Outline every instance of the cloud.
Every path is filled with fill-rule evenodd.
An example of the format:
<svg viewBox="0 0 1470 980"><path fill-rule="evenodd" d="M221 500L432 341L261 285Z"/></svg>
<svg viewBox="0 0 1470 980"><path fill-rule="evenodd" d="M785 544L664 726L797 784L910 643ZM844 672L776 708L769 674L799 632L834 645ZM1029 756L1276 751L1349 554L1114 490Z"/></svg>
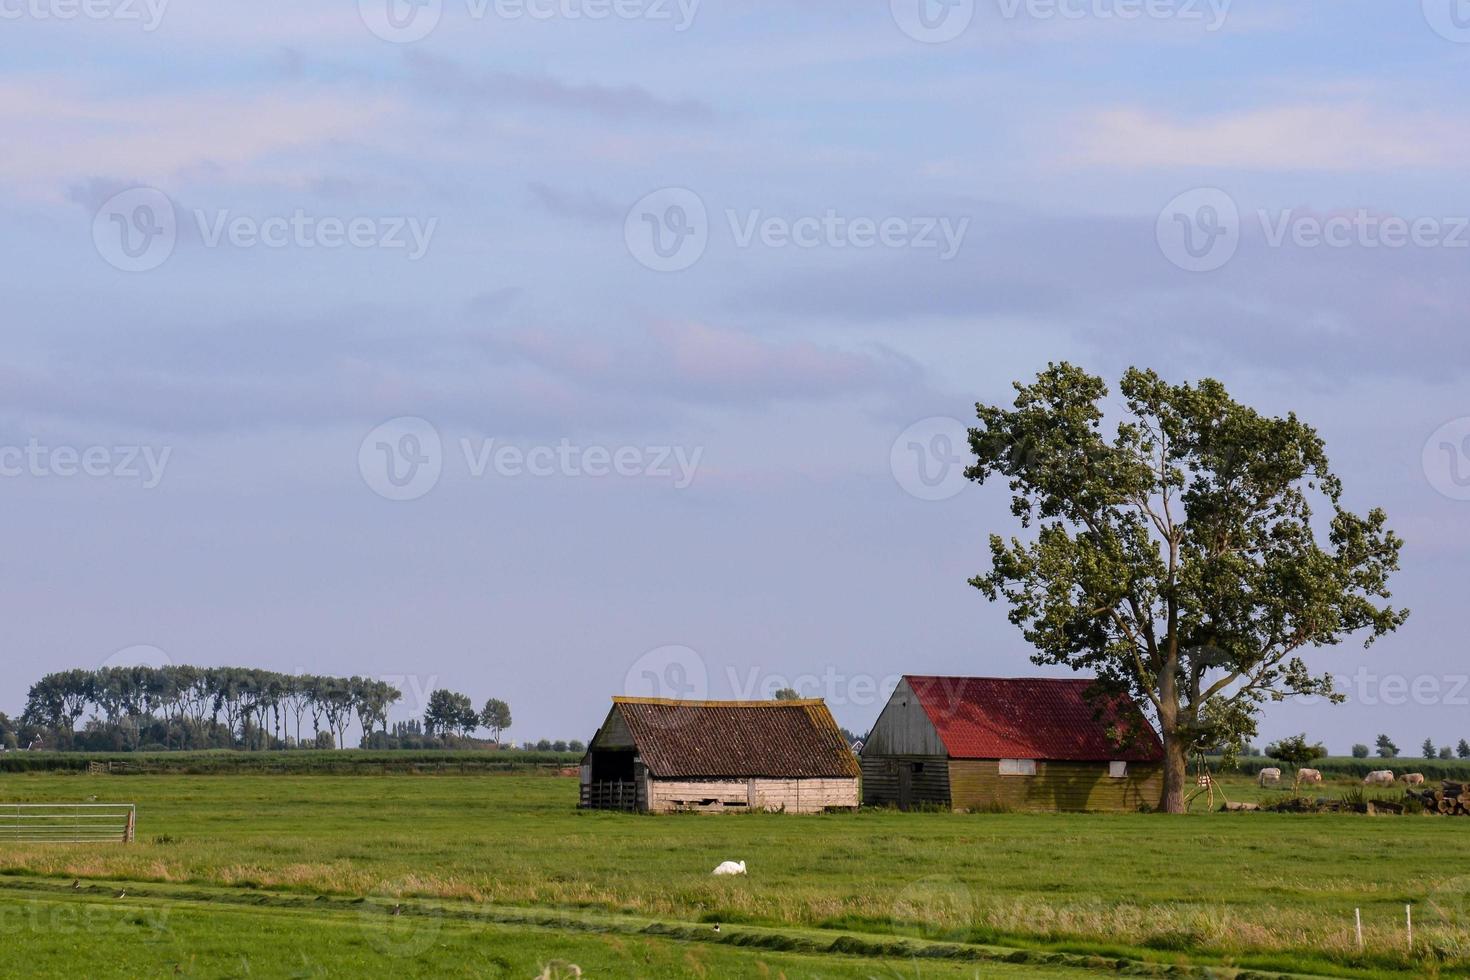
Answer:
<svg viewBox="0 0 1470 980"><path fill-rule="evenodd" d="M1461 166L1470 148L1465 121L1434 112L1389 112L1365 103L1308 103L1261 108L1185 120L1168 118L1135 106L1101 110L1079 122L1078 148L1069 161L1076 167L1157 168L1196 168L1322 172L1397 171L1404 168L1441 169Z"/></svg>
<svg viewBox="0 0 1470 980"><path fill-rule="evenodd" d="M1470 307L1470 280L1463 275L1466 247L1272 247L1257 208L1241 199L1242 230L1240 250L1225 267L1208 274L1187 273L1170 264L1154 241L1155 214L1130 217L1051 214L983 204L966 206L976 229L955 261L943 263L904 251L875 252L841 265L802 269L776 265L748 277L727 302L740 315L806 318L882 331L897 323L936 322L992 343L1015 345L1018 321L1039 341L1055 345L1078 339L1106 356L1142 349L1186 363L1207 361L1261 368L1319 380L1397 376L1441 383L1470 368L1470 342L1464 331L1464 310ZM1281 221L1278 212L1267 209L1268 220Z"/></svg>
<svg viewBox="0 0 1470 980"><path fill-rule="evenodd" d="M681 402L753 407L779 400L819 400L891 390L917 383L922 372L911 362L888 350L852 351L801 341L771 341L743 331L700 323L662 323L649 326L641 338L616 340L547 330L519 330L487 339L490 348L582 386L634 396L672 399Z"/></svg>
<svg viewBox="0 0 1470 980"><path fill-rule="evenodd" d="M128 94L88 91L60 79L0 79L0 130L27 134L24 140L11 140L0 160L0 181L23 185L43 197L55 197L59 189L93 177L104 163L108 171L166 184L183 173L215 173L241 168L278 153L318 148L374 132L399 113L401 104L396 97L296 87L253 92Z"/></svg>
<svg viewBox="0 0 1470 980"><path fill-rule="evenodd" d="M594 225L603 225L623 221L625 208L589 192L576 193L564 191L539 182L531 182L527 188L540 206L553 215L579 220Z"/></svg>
<svg viewBox="0 0 1470 980"><path fill-rule="evenodd" d="M848 351L810 343L767 340L737 329L695 324L661 324L594 337L586 328L484 327L485 319L503 320L520 293L510 287L473 298L464 312L479 321L474 327L421 322L408 334L390 311L348 308L324 317L164 325L107 322L31 325L0 360L0 411L164 432L250 431L282 426L305 430L408 413L471 427L488 424L504 434L560 433L662 424L700 406L741 411L783 400L826 402L894 393L919 382L920 372L912 363L887 351Z"/></svg>
<svg viewBox="0 0 1470 980"><path fill-rule="evenodd" d="M452 100L460 106L484 109L503 107L507 102L618 119L648 119L678 122L708 122L716 114L707 103L693 99L672 100L659 97L637 85L572 84L550 76L496 71L471 72L449 60L414 51L404 55L411 83L421 93Z"/></svg>

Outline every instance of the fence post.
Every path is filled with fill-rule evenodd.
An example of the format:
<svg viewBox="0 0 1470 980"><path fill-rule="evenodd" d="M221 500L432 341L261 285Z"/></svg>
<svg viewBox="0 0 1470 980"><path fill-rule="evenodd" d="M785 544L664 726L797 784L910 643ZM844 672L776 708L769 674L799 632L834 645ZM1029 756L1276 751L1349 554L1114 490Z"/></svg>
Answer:
<svg viewBox="0 0 1470 980"><path fill-rule="evenodd" d="M1364 950L1364 942L1361 911L1360 907L1355 909L1356 929L1357 947L1360 953Z"/></svg>

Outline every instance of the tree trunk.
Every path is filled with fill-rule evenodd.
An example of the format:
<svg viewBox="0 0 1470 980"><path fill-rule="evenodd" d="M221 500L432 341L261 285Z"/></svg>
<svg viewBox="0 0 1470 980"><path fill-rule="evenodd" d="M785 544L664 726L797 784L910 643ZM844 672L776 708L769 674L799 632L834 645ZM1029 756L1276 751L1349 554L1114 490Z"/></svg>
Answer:
<svg viewBox="0 0 1470 980"><path fill-rule="evenodd" d="M1163 738L1164 748L1164 793L1163 808L1165 812L1172 814L1181 814L1186 812L1185 803L1185 786L1187 779L1187 747L1174 732L1166 732Z"/></svg>
<svg viewBox="0 0 1470 980"><path fill-rule="evenodd" d="M1165 812L1172 814L1182 814L1186 812L1185 801L1185 792L1188 775L1187 746L1171 726L1164 725L1162 735L1164 751L1164 790L1162 808Z"/></svg>

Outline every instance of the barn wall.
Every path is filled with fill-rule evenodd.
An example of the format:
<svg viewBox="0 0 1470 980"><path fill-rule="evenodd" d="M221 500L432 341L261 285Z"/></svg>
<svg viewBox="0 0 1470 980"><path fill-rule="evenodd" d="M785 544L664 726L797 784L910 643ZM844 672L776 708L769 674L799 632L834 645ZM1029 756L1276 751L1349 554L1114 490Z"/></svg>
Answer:
<svg viewBox="0 0 1470 980"><path fill-rule="evenodd" d="M589 743L589 749L612 750L634 750L636 746L630 730L616 705L609 713L604 722Z"/></svg>
<svg viewBox="0 0 1470 980"><path fill-rule="evenodd" d="M950 776L947 758L943 755L911 755L869 756L865 752L861 759L863 803L870 806L897 806L902 804L900 797L900 769L905 767L909 769L910 791L909 805L916 803L948 806L950 801ZM922 771L914 772L916 763Z"/></svg>
<svg viewBox="0 0 1470 980"><path fill-rule="evenodd" d="M856 807L859 803L858 779L853 778L818 778L796 779L758 778L742 780L650 779L647 784L647 807L652 812L661 813L689 810L708 812L733 812L754 810L781 810L802 813L820 812L830 807Z"/></svg>
<svg viewBox="0 0 1470 980"><path fill-rule="evenodd" d="M1036 776L1000 776L998 760L951 760L948 769L954 809L961 810L991 808L1076 811L1135 811L1144 805L1157 807L1161 801L1163 781L1161 766L1130 762L1126 778L1115 779L1108 776L1108 762L1037 762Z"/></svg>
<svg viewBox="0 0 1470 980"><path fill-rule="evenodd" d="M901 681L887 702L864 743L861 756L883 756L944 757L948 752L906 679Z"/></svg>

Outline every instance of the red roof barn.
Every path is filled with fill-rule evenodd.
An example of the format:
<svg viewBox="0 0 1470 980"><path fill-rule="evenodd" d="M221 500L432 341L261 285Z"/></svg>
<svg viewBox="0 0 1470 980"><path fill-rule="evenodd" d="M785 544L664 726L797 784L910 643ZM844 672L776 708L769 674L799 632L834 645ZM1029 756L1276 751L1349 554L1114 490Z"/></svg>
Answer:
<svg viewBox="0 0 1470 980"><path fill-rule="evenodd" d="M1102 695L1090 679L904 676L865 741L861 755L864 803L874 805L893 804L905 809L918 802L962 809L1131 810L1159 804L1162 790L1162 744L1136 704L1127 699Z"/></svg>

